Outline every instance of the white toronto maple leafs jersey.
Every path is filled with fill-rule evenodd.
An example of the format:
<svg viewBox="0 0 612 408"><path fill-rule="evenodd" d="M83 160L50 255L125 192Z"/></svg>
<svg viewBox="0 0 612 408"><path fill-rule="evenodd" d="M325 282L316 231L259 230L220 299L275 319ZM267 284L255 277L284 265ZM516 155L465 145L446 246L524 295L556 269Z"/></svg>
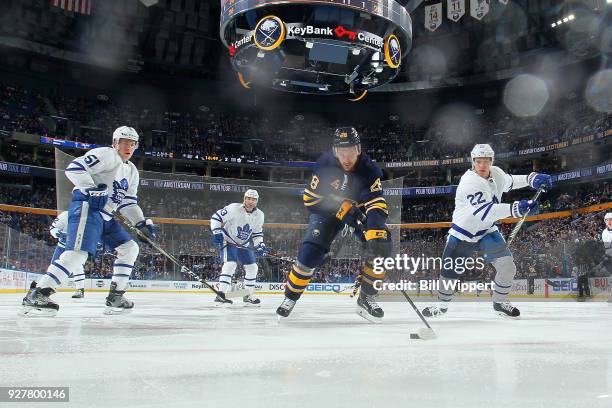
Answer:
<svg viewBox="0 0 612 408"><path fill-rule="evenodd" d="M242 203L232 203L217 211L212 216L210 221L212 233L215 234L223 233L226 244L233 245L248 246L249 242L252 238L254 246L256 246L263 242L263 235L264 213L256 207L252 212L248 213Z"/></svg>
<svg viewBox="0 0 612 408"><path fill-rule="evenodd" d="M87 189L103 184L107 185L108 201L101 213L105 220L111 220L113 211L118 210L123 214L134 224L145 219L137 202L137 194L139 183L139 174L135 165L129 161L123 161L117 150L111 147L102 147L90 150L82 156L75 159L69 164L65 171L66 176L75 186L74 190L79 189L83 192Z"/></svg>
<svg viewBox="0 0 612 408"><path fill-rule="evenodd" d="M477 242L488 233L498 230L494 223L501 218L512 217L511 204L501 203L502 193L528 186L527 175L509 175L497 166L492 166L489 179L485 179L471 169L462 176L458 185L455 198L455 207L452 219L452 224L449 234L463 241Z"/></svg>
<svg viewBox="0 0 612 408"><path fill-rule="evenodd" d="M606 227L603 231L602 234L602 239L606 251L606 255L611 256L612 256L612 230L611 230Z"/></svg>

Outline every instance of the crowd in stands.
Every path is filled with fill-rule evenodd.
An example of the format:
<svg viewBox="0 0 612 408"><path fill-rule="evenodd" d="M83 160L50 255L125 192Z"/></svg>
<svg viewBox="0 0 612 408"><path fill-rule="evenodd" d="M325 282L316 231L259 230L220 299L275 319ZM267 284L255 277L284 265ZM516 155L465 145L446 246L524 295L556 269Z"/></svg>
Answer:
<svg viewBox="0 0 612 408"><path fill-rule="evenodd" d="M0 130L13 130L83 142L108 145L110 136L116 127L127 124L136 128L142 136L141 150L164 152L172 152L175 158L193 158L207 155L262 160L315 160L321 152L329 151L333 129L340 124L321 117L248 115L212 111L178 112L141 109L117 104L111 100L50 94L42 95L10 85L0 84L0 90L4 97L0 106ZM382 162L414 161L466 156L475 143L489 142L499 153L555 143L612 128L612 115L592 110L583 99L557 102L535 117L521 118L514 117L504 108L491 108L480 115L440 114L428 125L419 126L399 120L384 120L378 125L356 126L361 135L364 151L376 160Z"/></svg>

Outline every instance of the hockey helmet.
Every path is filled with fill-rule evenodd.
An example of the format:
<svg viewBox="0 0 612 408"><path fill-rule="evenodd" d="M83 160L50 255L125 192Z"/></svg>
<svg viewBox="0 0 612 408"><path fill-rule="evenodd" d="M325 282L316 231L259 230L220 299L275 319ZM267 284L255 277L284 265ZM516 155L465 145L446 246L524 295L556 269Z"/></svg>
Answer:
<svg viewBox="0 0 612 408"><path fill-rule="evenodd" d="M258 202L259 198L259 195L257 191L257 190L252 189L248 189L245 193L243 198L247 198L247 197L256 199Z"/></svg>
<svg viewBox="0 0 612 408"><path fill-rule="evenodd" d="M336 149L340 147L348 147L357 146L358 153L361 153L360 138L358 133L355 128L351 127L339 127L334 131L333 148L334 154L336 154Z"/></svg>
<svg viewBox="0 0 612 408"><path fill-rule="evenodd" d="M475 158L491 158L491 164L493 164L495 154L493 150L489 144L476 144L472 150L470 154L471 155L472 165L473 165Z"/></svg>
<svg viewBox="0 0 612 408"><path fill-rule="evenodd" d="M122 139L132 140L136 142L136 147L138 147L139 136L135 129L131 127L126 126L122 126L118 128L113 132L113 145L117 143Z"/></svg>

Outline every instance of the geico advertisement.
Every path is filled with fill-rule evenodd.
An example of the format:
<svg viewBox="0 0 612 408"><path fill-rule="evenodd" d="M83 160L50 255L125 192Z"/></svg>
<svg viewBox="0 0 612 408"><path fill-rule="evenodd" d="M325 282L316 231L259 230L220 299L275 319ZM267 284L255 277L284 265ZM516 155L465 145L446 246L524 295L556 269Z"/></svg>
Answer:
<svg viewBox="0 0 612 408"><path fill-rule="evenodd" d="M348 286L350 286L353 284L327 283L310 283L306 288L306 292L338 292ZM275 292L275 291L280 292L284 291L285 287L285 283L268 283L264 285L262 291L266 291Z"/></svg>

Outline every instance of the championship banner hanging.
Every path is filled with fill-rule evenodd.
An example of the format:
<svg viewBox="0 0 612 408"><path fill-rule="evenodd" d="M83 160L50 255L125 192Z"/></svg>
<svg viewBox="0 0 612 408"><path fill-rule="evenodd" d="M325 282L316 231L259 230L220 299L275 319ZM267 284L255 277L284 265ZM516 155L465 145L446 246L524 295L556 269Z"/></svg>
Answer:
<svg viewBox="0 0 612 408"><path fill-rule="evenodd" d="M435 31L442 23L442 3L437 3L429 6L425 6L425 28L430 31Z"/></svg>
<svg viewBox="0 0 612 408"><path fill-rule="evenodd" d="M454 22L458 22L465 13L465 0L447 0L447 18Z"/></svg>
<svg viewBox="0 0 612 408"><path fill-rule="evenodd" d="M480 20L488 14L489 10L489 0L470 0L470 15L478 20Z"/></svg>

